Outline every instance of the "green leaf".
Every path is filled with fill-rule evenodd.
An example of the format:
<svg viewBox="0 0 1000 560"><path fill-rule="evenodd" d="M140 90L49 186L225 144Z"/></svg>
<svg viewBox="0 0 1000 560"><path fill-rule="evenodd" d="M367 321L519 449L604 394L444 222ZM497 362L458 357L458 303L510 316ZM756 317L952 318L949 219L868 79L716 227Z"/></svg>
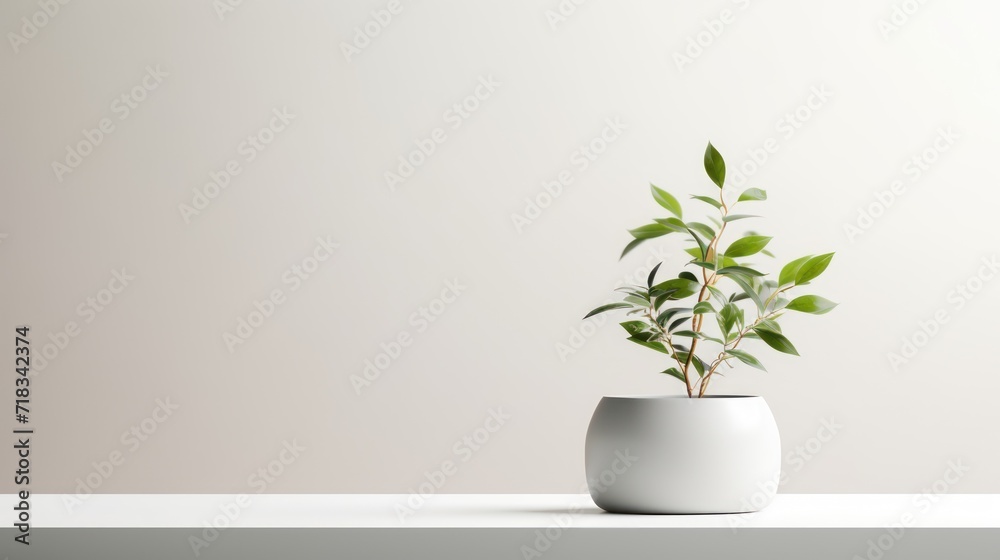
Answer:
<svg viewBox="0 0 1000 560"><path fill-rule="evenodd" d="M733 242L725 252L725 255L733 258L749 256L762 250L769 242L772 238L766 236L753 235L744 237Z"/></svg>
<svg viewBox="0 0 1000 560"><path fill-rule="evenodd" d="M691 308L684 308L679 307L675 308L671 308L664 311L657 316L656 320L659 325L666 328L668 322L672 318L679 313L686 313L691 311Z"/></svg>
<svg viewBox="0 0 1000 560"><path fill-rule="evenodd" d="M765 367L762 364L757 358L746 352L740 350L732 349L726 351L726 354L733 357L750 366L761 370L766 371Z"/></svg>
<svg viewBox="0 0 1000 560"><path fill-rule="evenodd" d="M800 285L810 281L824 272L833 258L834 253L829 253L813 257L806 261L797 272L795 278L795 284Z"/></svg>
<svg viewBox="0 0 1000 560"><path fill-rule="evenodd" d="M799 269L813 256L807 255L794 260L786 264L781 270L779 274L778 285L783 286L794 282Z"/></svg>
<svg viewBox="0 0 1000 560"><path fill-rule="evenodd" d="M764 303L758 294L742 275L727 275L726 278L728 278L739 285L744 292L755 304L759 311L763 312L764 308Z"/></svg>
<svg viewBox="0 0 1000 560"><path fill-rule="evenodd" d="M701 301L696 304L693 308L693 314L699 314L716 313L715 309L709 301Z"/></svg>
<svg viewBox="0 0 1000 560"><path fill-rule="evenodd" d="M690 264L711 270L715 270L715 264L710 262L706 262L695 260L688 263Z"/></svg>
<svg viewBox="0 0 1000 560"><path fill-rule="evenodd" d="M692 195L691 199L692 198L704 202L713 206L718 209L722 209L722 203L717 200L710 197L699 195Z"/></svg>
<svg viewBox="0 0 1000 560"><path fill-rule="evenodd" d="M716 148L709 142L704 155L704 167L710 179L721 189L725 181L726 169L725 163L723 158Z"/></svg>
<svg viewBox="0 0 1000 560"><path fill-rule="evenodd" d="M657 271L662 264L662 262L654 266L650 272L647 279L647 287L652 287L655 277Z"/></svg>
<svg viewBox="0 0 1000 560"><path fill-rule="evenodd" d="M706 365L702 359L696 355L692 361L692 365L693 364L700 377L704 376L706 369Z"/></svg>
<svg viewBox="0 0 1000 560"><path fill-rule="evenodd" d="M671 335L711 341L723 345L723 341L717 338L711 337L702 332L698 332L690 330L678 330ZM685 352L678 355L683 354L682 359L686 361L687 353Z"/></svg>
<svg viewBox="0 0 1000 560"><path fill-rule="evenodd" d="M648 325L646 322L637 320L621 322L620 324L630 335L635 336L643 333L647 329Z"/></svg>
<svg viewBox="0 0 1000 560"><path fill-rule="evenodd" d="M633 284L629 284L615 288L615 291L620 291L632 293L633 292L637 292L641 295L646 295L648 289L645 286Z"/></svg>
<svg viewBox="0 0 1000 560"><path fill-rule="evenodd" d="M685 223L676 217L669 217L667 218L660 218L654 219L654 222L666 227L674 232L683 233L687 231L687 227Z"/></svg>
<svg viewBox="0 0 1000 560"><path fill-rule="evenodd" d="M718 270L716 274L725 275L739 274L750 277L757 277L764 276L764 274L754 269L742 266L728 266Z"/></svg>
<svg viewBox="0 0 1000 560"><path fill-rule="evenodd" d="M718 338L709 336L702 332L699 338L716 343L720 345L725 345L724 341Z"/></svg>
<svg viewBox="0 0 1000 560"><path fill-rule="evenodd" d="M636 306L643 307L649 307L650 303L647 299L639 297L633 295L629 295L625 297L624 296L623 300L632 304Z"/></svg>
<svg viewBox="0 0 1000 560"><path fill-rule="evenodd" d="M674 330L690 319L690 317L683 317L672 322L667 329L669 333Z"/></svg>
<svg viewBox="0 0 1000 560"><path fill-rule="evenodd" d="M695 355L691 361L698 373L699 377L703 376L708 366L699 356ZM678 351L674 357L681 362L686 363L688 358L689 352L687 351Z"/></svg>
<svg viewBox="0 0 1000 560"><path fill-rule="evenodd" d="M739 309L735 304L728 303L719 310L718 319L720 328L724 334L728 335L731 331L737 320Z"/></svg>
<svg viewBox="0 0 1000 560"><path fill-rule="evenodd" d="M655 291L658 295L666 294L669 299L682 299L693 294L699 289L697 283L685 278L674 278L657 284L650 288L651 296Z"/></svg>
<svg viewBox="0 0 1000 560"><path fill-rule="evenodd" d="M713 286L708 286L708 290L720 305L725 305L727 302L727 298L723 292L717 288Z"/></svg>
<svg viewBox="0 0 1000 560"><path fill-rule="evenodd" d="M709 226L703 223L697 222L688 222L686 225L687 227L696 231L701 234L707 239L711 239L715 236L716 232Z"/></svg>
<svg viewBox="0 0 1000 560"><path fill-rule="evenodd" d="M725 343L720 339L708 336L704 333L690 330L678 330L671 335L706 340L717 343L721 345ZM687 353L683 353L683 359L686 361Z"/></svg>
<svg viewBox="0 0 1000 560"><path fill-rule="evenodd" d="M762 201L767 199L766 191L756 188L751 188L744 191L738 198L738 202L747 201Z"/></svg>
<svg viewBox="0 0 1000 560"><path fill-rule="evenodd" d="M672 292L655 292L651 295L654 309L658 310L662 305L668 301L672 301L670 296L674 293Z"/></svg>
<svg viewBox="0 0 1000 560"><path fill-rule="evenodd" d="M682 218L682 209L677 199L665 191L651 184L650 186L653 198L661 206L679 218Z"/></svg>
<svg viewBox="0 0 1000 560"><path fill-rule="evenodd" d="M643 291L646 289L640 285L632 284L628 284L630 285L625 285L615 288L615 291Z"/></svg>
<svg viewBox="0 0 1000 560"><path fill-rule="evenodd" d="M648 294L645 290L641 290L643 291L626 288L619 288L615 291L622 291L630 295L640 298L648 300L649 298Z"/></svg>
<svg viewBox="0 0 1000 560"><path fill-rule="evenodd" d="M723 221L726 223L743 219L752 218L762 217L757 215L741 214L730 214L723 217Z"/></svg>
<svg viewBox="0 0 1000 560"><path fill-rule="evenodd" d="M699 260L703 258L702 252L701 252L700 248L696 247L690 247L683 250L694 258Z"/></svg>
<svg viewBox="0 0 1000 560"><path fill-rule="evenodd" d="M626 246L620 256L620 260L622 259L630 252L640 244L647 239L635 239L626 245Z"/></svg>
<svg viewBox="0 0 1000 560"><path fill-rule="evenodd" d="M829 312L838 305L831 301L816 295L804 295L795 298L786 305L785 309L820 315Z"/></svg>
<svg viewBox="0 0 1000 560"><path fill-rule="evenodd" d="M759 328L769 330L773 332L779 333L783 332L780 326L774 319L761 319L756 327Z"/></svg>
<svg viewBox="0 0 1000 560"><path fill-rule="evenodd" d="M707 255L708 247L707 243L700 238L691 228L686 229L694 239L698 245L701 251L700 257L703 261L707 259Z"/></svg>
<svg viewBox="0 0 1000 560"><path fill-rule="evenodd" d="M684 374L680 370L675 367L672 367L660 373L668 374L678 379L686 384L686 380Z"/></svg>
<svg viewBox="0 0 1000 560"><path fill-rule="evenodd" d="M754 327L754 332L769 346L781 352L798 356L799 354L793 345L784 335L764 328Z"/></svg>
<svg viewBox="0 0 1000 560"><path fill-rule="evenodd" d="M645 225L628 231L635 239L649 239L662 236L672 232L672 230L663 224L657 223Z"/></svg>
<svg viewBox="0 0 1000 560"><path fill-rule="evenodd" d="M626 339L638 344L657 351L669 355L670 353L663 343L649 341L633 336Z"/></svg>
<svg viewBox="0 0 1000 560"><path fill-rule="evenodd" d="M631 305L627 303L623 302L616 302L612 303L606 304L594 309L583 318L586 319L597 314L605 312L610 310L631 307Z"/></svg>
<svg viewBox="0 0 1000 560"><path fill-rule="evenodd" d="M692 273L688 271L683 271L678 274L678 277L689 280L693 282L698 282L698 278Z"/></svg>

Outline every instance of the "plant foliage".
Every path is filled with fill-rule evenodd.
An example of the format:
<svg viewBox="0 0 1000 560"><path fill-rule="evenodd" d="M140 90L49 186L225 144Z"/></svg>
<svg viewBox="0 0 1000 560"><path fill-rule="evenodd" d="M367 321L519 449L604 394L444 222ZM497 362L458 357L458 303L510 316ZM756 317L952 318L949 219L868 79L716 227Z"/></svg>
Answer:
<svg viewBox="0 0 1000 560"><path fill-rule="evenodd" d="M680 235L692 245L684 249L686 264L676 277L659 280L662 262L653 268L644 286L634 285L622 287L624 300L603 305L588 313L585 318L613 310L625 311L629 319L621 324L631 341L668 356L671 361L664 373L684 382L689 397L702 397L722 364L732 367L737 362L764 371L762 362L742 346L752 339L782 353L798 355L798 351L781 330L778 321L787 310L818 315L831 311L837 304L817 295L805 294L790 299L792 291L813 281L827 269L834 254L807 255L788 262L780 270L776 279L759 270L759 265L747 261L747 257L774 256L766 249L772 237L747 232L724 245L722 239L730 223L759 216L731 213L738 204L764 202L768 197L764 190L753 188L743 191L734 203L725 201L725 160L710 142L704 154L704 169L714 185L712 196L696 195L691 198L707 205L713 215L708 218L711 224L683 220L684 212L678 198L663 189L650 184L653 200L669 214L629 231L633 239L626 245L621 257L643 243L669 235Z"/></svg>

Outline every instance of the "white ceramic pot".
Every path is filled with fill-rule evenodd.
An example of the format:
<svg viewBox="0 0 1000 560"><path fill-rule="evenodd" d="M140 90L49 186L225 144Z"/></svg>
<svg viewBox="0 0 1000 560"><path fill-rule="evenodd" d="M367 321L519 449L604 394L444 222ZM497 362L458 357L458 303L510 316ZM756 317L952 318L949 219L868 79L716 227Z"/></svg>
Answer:
<svg viewBox="0 0 1000 560"><path fill-rule="evenodd" d="M587 478L591 496L598 506L609 512L682 514L751 512L767 507L777 490L781 456L779 435L773 415L763 398L754 396L718 396L699 398L668 396L604 397L597 406L587 432L585 457Z"/></svg>

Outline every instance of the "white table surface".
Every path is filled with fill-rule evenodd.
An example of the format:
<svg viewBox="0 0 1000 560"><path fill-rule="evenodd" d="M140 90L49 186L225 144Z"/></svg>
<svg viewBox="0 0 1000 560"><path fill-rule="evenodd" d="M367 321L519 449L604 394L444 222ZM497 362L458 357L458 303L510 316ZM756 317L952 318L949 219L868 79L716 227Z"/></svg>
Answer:
<svg viewBox="0 0 1000 560"><path fill-rule="evenodd" d="M780 494L768 509L752 514L709 515L631 515L609 514L598 509L588 495L518 494L447 494L431 496L414 514L401 519L397 506L407 506L408 495L376 494L268 494L230 495L200 494L180 495L152 494L130 495L108 494L79 497L45 493L31 496L32 525L37 528L167 528L206 527L225 515L228 527L248 528L526 528L559 526L581 528L877 528L899 525L916 528L1000 528L1000 494L977 495L843 494ZM16 497L0 494L0 508L10 513Z"/></svg>

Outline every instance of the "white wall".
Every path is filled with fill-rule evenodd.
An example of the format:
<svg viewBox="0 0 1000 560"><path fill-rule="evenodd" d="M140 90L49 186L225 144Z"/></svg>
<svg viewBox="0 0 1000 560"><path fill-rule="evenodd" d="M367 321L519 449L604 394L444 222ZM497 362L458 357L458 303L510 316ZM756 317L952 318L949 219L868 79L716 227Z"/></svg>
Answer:
<svg viewBox="0 0 1000 560"><path fill-rule="evenodd" d="M681 263L677 241L641 249L620 263L616 259L632 228L661 213L647 194L650 180L680 196L714 190L701 169L701 152L711 139L735 170L770 139L777 148L743 185L768 189L763 230L783 262L806 253L837 251L834 263L815 288L842 305L830 315L788 317L786 328L802 358L759 352L770 373L740 368L712 385L715 392L764 395L779 421L789 458L783 492L916 492L937 480L954 460L970 467L953 492L1000 492L995 338L1000 282L975 280L982 260L998 258L996 165L999 85L995 4L983 2L927 2L884 38L879 26L901 1L587 2L553 27L546 15L558 2L407 2L371 42L348 60L342 48L385 2L244 2L220 19L210 2L121 2L68 3L26 42L10 39L40 7L29 1L0 3L3 73L0 229L0 307L5 328L30 323L36 356L51 339L50 358L32 379L38 491L74 492L99 463L120 452L119 466L96 486L99 492L407 492L448 459L457 465L441 492L576 492L583 481L583 438L591 412L602 394L680 393L658 356L629 344L611 321L591 331L579 317L609 296L615 282L645 271L660 253L674 275ZM384 174L438 127L446 138L406 182L390 189ZM374 383L357 393L349 380L401 333L412 341ZM275 289L284 298L270 317L230 353L224 338ZM520 232L511 219L565 169L573 182ZM200 212L186 220L181 210L232 159L241 172ZM52 170L103 118L111 132L68 174ZM946 320L908 362L894 370L888 359L936 313ZM626 128L585 170L572 155L601 132L610 118ZM455 279L465 288L426 329L414 315ZM845 232L896 180L904 190L857 236ZM319 237L339 246L295 289L291 268L317 251ZM460 441L486 423L493 409L510 418L474 453ZM272 123L283 128L251 162L240 144ZM674 59L709 25L722 32L680 69ZM911 159L932 148L941 129L955 138L919 175ZM458 128L451 107L477 92L485 98ZM587 327L584 346L561 358L557 348ZM980 291L959 309L952 290L966 282ZM136 87L143 100L127 111L117 98ZM122 289L111 273L122 269L134 278ZM803 122L789 131L784 118L798 112ZM157 399L169 399L171 413L156 412ZM12 383L3 383L0 398L12 401ZM840 427L819 446L829 421ZM292 113L286 127L271 111Z"/></svg>

